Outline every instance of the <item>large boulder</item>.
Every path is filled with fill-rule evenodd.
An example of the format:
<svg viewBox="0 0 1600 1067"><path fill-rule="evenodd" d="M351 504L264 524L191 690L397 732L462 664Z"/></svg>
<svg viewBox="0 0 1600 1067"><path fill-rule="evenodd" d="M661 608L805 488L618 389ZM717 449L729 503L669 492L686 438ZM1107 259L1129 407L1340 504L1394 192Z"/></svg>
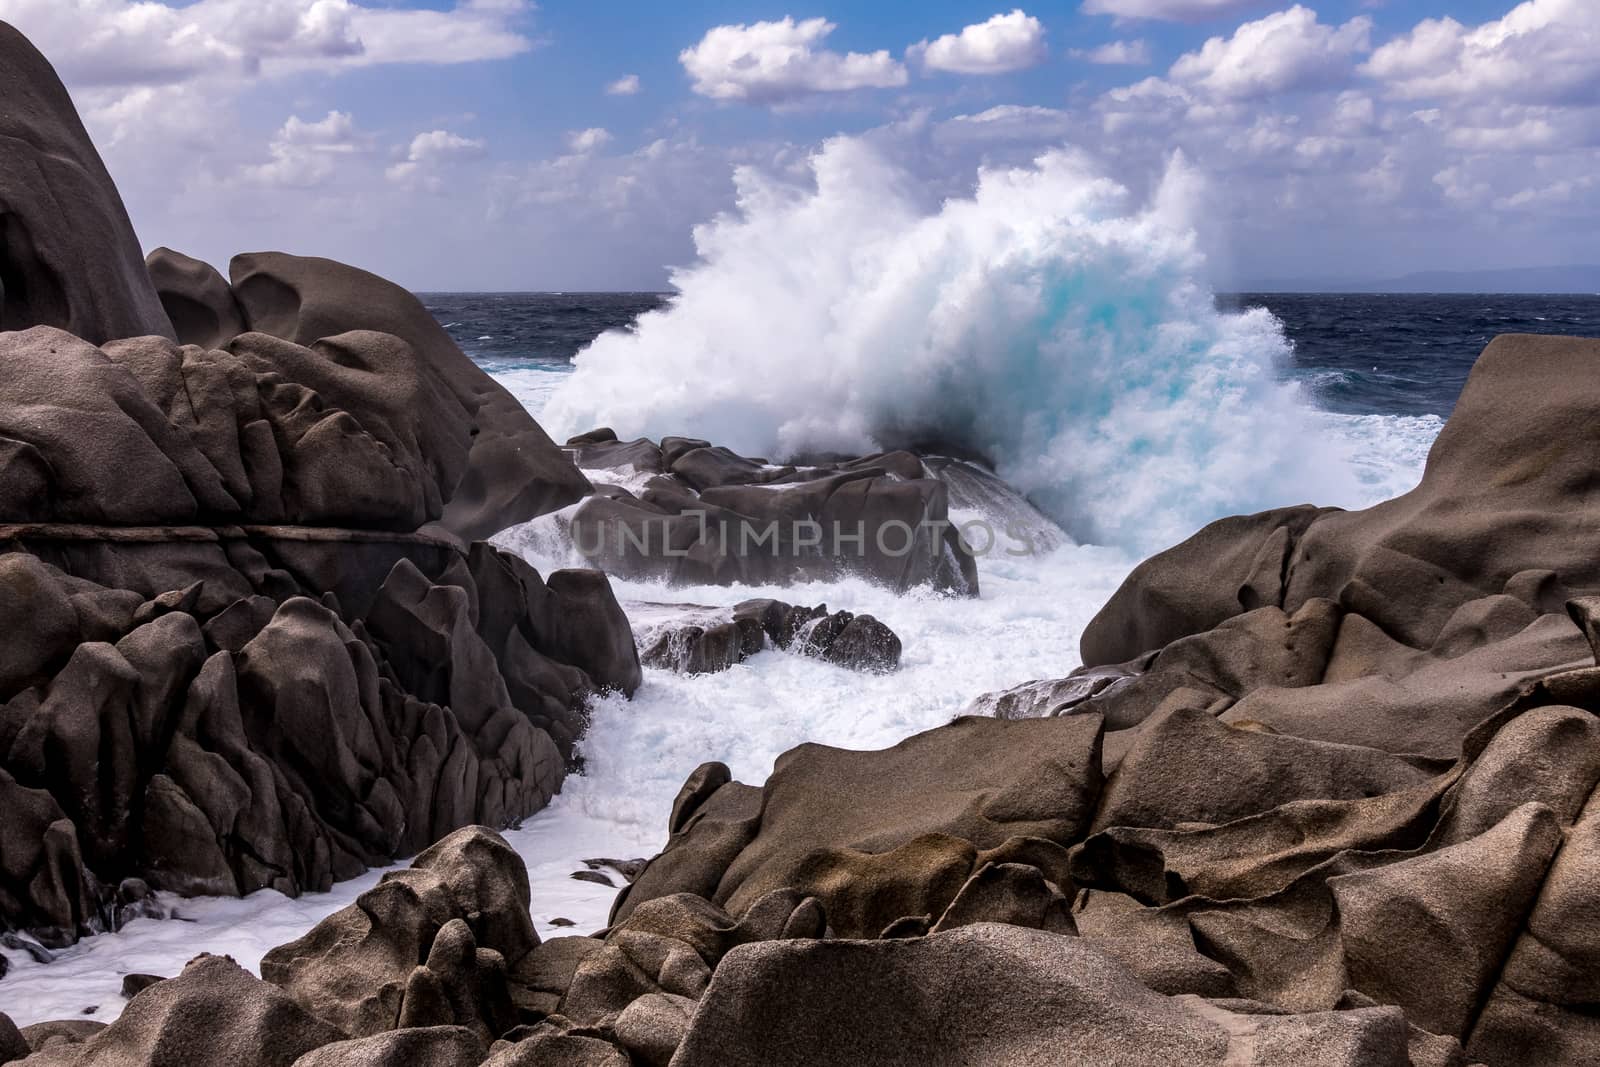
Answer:
<svg viewBox="0 0 1600 1067"><path fill-rule="evenodd" d="M49 62L13 27L0 21L0 198L0 330L17 330L39 325L58 327L93 344L139 335L175 336L142 263L140 247L125 208L66 91Z"/></svg>
<svg viewBox="0 0 1600 1067"><path fill-rule="evenodd" d="M540 943L529 916L529 888L525 864L500 836L481 826L460 830L429 848L404 871L391 872L375 887L295 941L271 950L261 961L262 978L284 990L308 1012L350 1038L368 1037L404 1027L464 1027L486 1043L515 1024L506 974Z"/></svg>
<svg viewBox="0 0 1600 1067"><path fill-rule="evenodd" d="M692 675L726 670L769 647L814 657L850 669L880 673L892 672L899 666L902 648L899 638L887 625L870 615L856 615L847 611L829 613L825 604L807 608L765 598L742 602L730 610L669 605L635 608L635 614L646 613L635 631L644 665Z"/></svg>
<svg viewBox="0 0 1600 1067"><path fill-rule="evenodd" d="M781 585L853 574L901 591L923 586L975 596L979 589L975 555L952 519L945 475L955 462L946 460L937 475L909 453L800 466L776 466L697 441L669 438L659 446L647 440L619 443L608 429L569 439L566 450L600 487L571 515L567 531L578 553L595 566L625 577L682 584ZM986 545L979 539L982 550L995 549L999 535L991 531ZM857 633L848 645L859 648L868 635ZM664 462L671 442L672 463ZM641 485L638 479L660 470Z"/></svg>
<svg viewBox="0 0 1600 1067"><path fill-rule="evenodd" d="M1140 565L1086 629L1081 647L1087 674L1121 662L1134 679L1040 711L1098 710L1113 731L1134 729L1179 691L1233 723L1255 723L1302 737L1452 761L1469 731L1530 681L1588 663L1588 640L1563 608L1568 599L1600 592L1600 563L1585 544L1600 517L1587 483L1600 451L1593 413L1600 405L1600 341L1510 334L1491 341L1473 368L1454 413L1430 452L1422 481L1411 493L1357 512L1299 507L1222 520ZM1109 736L1105 752L1113 762L1136 741Z"/></svg>
<svg viewBox="0 0 1600 1067"><path fill-rule="evenodd" d="M207 349L219 349L247 330L244 319L227 281L209 264L166 247L159 247L145 258L146 268L179 343Z"/></svg>
<svg viewBox="0 0 1600 1067"><path fill-rule="evenodd" d="M236 256L229 266L233 296L248 329L305 346L352 331L374 331L400 337L442 386L473 428L470 458L440 520L441 526L468 540L478 539L578 501L591 487L514 397L465 356L424 306L408 291L371 273L329 260L265 252ZM209 283L195 293L201 302L217 303L221 295L205 296Z"/></svg>
<svg viewBox="0 0 1600 1067"><path fill-rule="evenodd" d="M410 531L439 518L467 466L473 426L406 342L389 334L354 332L322 339L308 349L258 333L235 338L227 351L204 351L155 337L117 341L98 348L58 330L41 326L0 336L0 521L140 525L216 522L294 523Z"/></svg>
<svg viewBox="0 0 1600 1067"><path fill-rule="evenodd" d="M818 898L839 936L872 938L901 920L921 920L924 930L940 919L985 864L1026 863L1056 887L1064 884L1066 848L1087 832L1100 791L1100 721L1091 715L1078 718L1010 721L967 717L878 752L855 752L808 743L783 755L761 790L730 781L720 764L700 769L685 787L668 826L674 832L665 850L617 901L612 920L623 920L647 901L676 893L696 893L737 914L770 892L790 888Z"/></svg>
<svg viewBox="0 0 1600 1067"><path fill-rule="evenodd" d="M1029 1065L1058 1064L1067 1053L1074 1062L1130 1067L1161 1063L1206 1065L1314 1063L1322 1067L1409 1067L1406 1020L1398 1009L1381 1007L1300 1015L1281 1015L1257 1004L1166 997L1147 988L1126 968L1081 939L1007 925L978 924L920 939L865 941L774 941L737 948L720 964L672 1064L741 1067L850 1063L936 1067L981 1063Z"/></svg>

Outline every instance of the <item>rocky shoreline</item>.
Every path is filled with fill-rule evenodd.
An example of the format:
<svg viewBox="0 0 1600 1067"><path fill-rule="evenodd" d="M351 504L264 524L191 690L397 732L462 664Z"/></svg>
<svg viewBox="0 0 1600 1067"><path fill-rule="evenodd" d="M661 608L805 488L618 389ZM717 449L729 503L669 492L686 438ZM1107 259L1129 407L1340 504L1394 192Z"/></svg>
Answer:
<svg viewBox="0 0 1600 1067"><path fill-rule="evenodd" d="M908 451L778 466L691 439L623 442L604 430L558 445L397 286L345 265L266 252L236 257L228 275L164 248L143 262L121 201L47 61L3 23L0 30L0 623L0 935L45 952L152 910L152 889L187 895L315 891L406 855L414 861L261 962L260 976L203 951L177 976L134 976L121 1018L14 1025L0 1009L0 1063L139 1065L525 1065L1044 1064L1573 1065L1600 1061L1600 556L1593 551L1600 341L1502 336L1484 351L1415 491L1360 512L1304 506L1221 520L1139 566L1083 634L1081 671L979 698L964 716L878 752L800 745L757 787L710 761L691 774L665 818L667 846L631 876L602 932L540 940L525 864L497 833L547 804L575 759L590 697L641 685L636 630L600 569L539 572L486 537L553 514L598 545L659 522L675 553L623 549L594 559L616 575L729 584L851 572L892 585L977 594L977 571L950 513L973 509L1032 532L1027 504L976 463ZM653 625L644 661L687 672L727 669L770 645L873 671L894 669L901 641L874 618L763 600ZM866 552L788 538L800 523L859 525ZM726 530L776 525L781 553L727 548ZM924 538L906 556L884 550L877 536L893 524Z"/></svg>

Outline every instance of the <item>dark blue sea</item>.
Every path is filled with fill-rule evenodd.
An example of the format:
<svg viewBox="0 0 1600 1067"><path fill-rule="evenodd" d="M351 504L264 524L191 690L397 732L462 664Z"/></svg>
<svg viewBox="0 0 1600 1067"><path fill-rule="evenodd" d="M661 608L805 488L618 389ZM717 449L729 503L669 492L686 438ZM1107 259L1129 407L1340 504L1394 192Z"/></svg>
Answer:
<svg viewBox="0 0 1600 1067"><path fill-rule="evenodd" d="M1600 296L1565 295L1291 294L1227 294L1217 299L1223 309L1264 306L1281 320L1294 349L1286 375L1301 382L1324 410L1348 414L1449 416L1477 353L1497 334L1519 332L1600 337ZM429 293L421 297L465 351L492 373L562 368L576 352L606 329L627 329L638 315L663 305L669 296L655 293L549 293L517 294Z"/></svg>

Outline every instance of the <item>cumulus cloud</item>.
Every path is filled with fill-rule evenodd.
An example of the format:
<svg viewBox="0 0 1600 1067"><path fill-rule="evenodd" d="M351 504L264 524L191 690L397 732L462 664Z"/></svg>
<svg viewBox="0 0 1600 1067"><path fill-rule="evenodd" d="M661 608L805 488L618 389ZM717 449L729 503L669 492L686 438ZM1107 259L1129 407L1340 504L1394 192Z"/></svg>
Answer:
<svg viewBox="0 0 1600 1067"><path fill-rule="evenodd" d="M338 157L352 155L365 146L367 139L359 133L350 113L332 110L321 120L308 121L294 115L287 119L268 146L270 160L264 163L244 166L237 177L245 183L287 188L307 188L323 184L333 175Z"/></svg>
<svg viewBox="0 0 1600 1067"><path fill-rule="evenodd" d="M1148 66L1152 61L1152 54L1148 42L1142 39L1113 41L1089 50L1075 50L1072 54L1091 63L1102 65Z"/></svg>
<svg viewBox="0 0 1600 1067"><path fill-rule="evenodd" d="M640 90L641 85L639 76L635 74L627 74L610 83L606 86L605 91L608 95L621 96L627 96L637 94Z"/></svg>
<svg viewBox="0 0 1600 1067"><path fill-rule="evenodd" d="M1073 117L1069 111L1034 105L1000 105L978 113L958 115L937 124L930 133L930 140L937 146L982 146L986 148L999 144L1020 143L1037 146L1057 142L1068 137L1075 129Z"/></svg>
<svg viewBox="0 0 1600 1067"><path fill-rule="evenodd" d="M612 140L612 134L604 128L592 127L568 133L567 140L570 150L575 153L586 153L594 151L604 146Z"/></svg>
<svg viewBox="0 0 1600 1067"><path fill-rule="evenodd" d="M1042 62L1048 56L1044 27L1038 19L1018 8L1007 14L996 14L985 22L967 26L956 34L946 34L930 42L925 40L910 49L907 54L927 69L962 74L1000 74L1024 69Z"/></svg>
<svg viewBox="0 0 1600 1067"><path fill-rule="evenodd" d="M1450 17L1422 20L1415 28L1378 48L1363 68L1364 73L1385 83L1391 94L1407 98L1492 98L1527 103L1593 102L1600 85L1600 5L1592 0L1526 0L1503 17L1470 29Z"/></svg>
<svg viewBox="0 0 1600 1067"><path fill-rule="evenodd" d="M1373 21L1364 15L1336 27L1320 23L1314 10L1297 5L1238 27L1231 37L1211 37L1199 51L1182 55L1168 73L1173 80L1200 88L1218 98L1245 100L1302 89L1327 87L1348 78L1353 72L1355 55L1369 51Z"/></svg>
<svg viewBox="0 0 1600 1067"><path fill-rule="evenodd" d="M433 192L443 191L444 183L442 169L452 161L480 158L486 154L487 146L483 139L469 138L441 128L417 134L407 148L403 159L389 167L385 173L389 180L409 188L419 188Z"/></svg>
<svg viewBox="0 0 1600 1067"><path fill-rule="evenodd" d="M0 0L0 18L17 27L48 55L70 85L87 88L155 86L198 80L239 82L311 69L323 70L388 63L452 63L504 58L528 51L533 42L517 27L533 6L525 0L461 0L450 10L395 10L344 0L202 0L182 6L150 0Z"/></svg>
<svg viewBox="0 0 1600 1067"><path fill-rule="evenodd" d="M1141 19L1183 21L1198 21L1232 15L1264 4L1264 0L1085 0L1080 9L1083 13L1110 15L1123 19Z"/></svg>
<svg viewBox="0 0 1600 1067"><path fill-rule="evenodd" d="M907 70L884 49L870 53L839 53L821 47L837 25L819 17L799 21L787 16L782 20L712 27L694 47L682 51L678 59L691 78L693 92L712 99L775 103L809 94L902 86L908 81Z"/></svg>

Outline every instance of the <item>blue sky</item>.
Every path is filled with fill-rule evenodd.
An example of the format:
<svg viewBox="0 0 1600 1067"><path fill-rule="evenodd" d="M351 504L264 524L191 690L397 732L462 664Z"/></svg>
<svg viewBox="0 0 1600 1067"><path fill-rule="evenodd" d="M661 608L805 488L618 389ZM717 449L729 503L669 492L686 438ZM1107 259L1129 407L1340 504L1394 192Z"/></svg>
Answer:
<svg viewBox="0 0 1600 1067"><path fill-rule="evenodd" d="M1301 4L1244 0L1053 0L1049 3L640 3L617 0L188 0L0 0L0 17L22 29L56 62L121 186L142 239L224 262L233 252L272 246L348 259L420 288L655 288L693 254L692 227L734 206L734 168L750 166L806 186L808 159L828 136L872 138L934 199L969 191L980 166L1024 166L1041 152L1069 143L1140 196L1180 149L1209 187L1200 223L1219 286L1283 278L1384 277L1419 269L1524 266L1592 261L1600 196L1600 4L1592 0L1330 0Z"/></svg>

